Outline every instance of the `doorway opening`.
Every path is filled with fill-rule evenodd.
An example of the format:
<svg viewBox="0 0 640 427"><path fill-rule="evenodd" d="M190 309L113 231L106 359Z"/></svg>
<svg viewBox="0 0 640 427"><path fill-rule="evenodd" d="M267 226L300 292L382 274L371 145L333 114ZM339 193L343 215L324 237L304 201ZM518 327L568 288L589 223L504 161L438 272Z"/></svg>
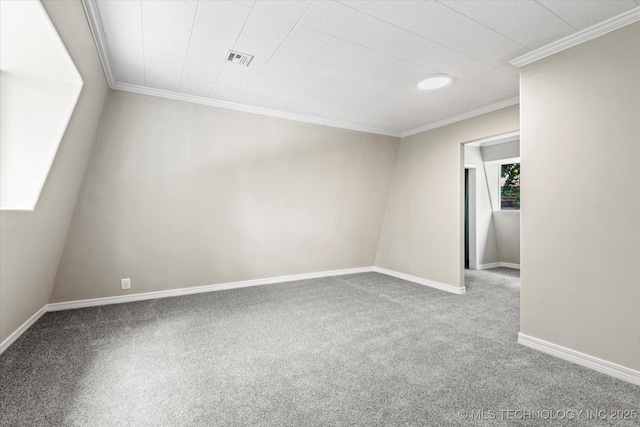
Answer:
<svg viewBox="0 0 640 427"><path fill-rule="evenodd" d="M519 131L465 143L462 148L464 169L462 177L463 182L461 198L463 239L461 274L465 278L465 271L504 268L520 269L520 150Z"/></svg>

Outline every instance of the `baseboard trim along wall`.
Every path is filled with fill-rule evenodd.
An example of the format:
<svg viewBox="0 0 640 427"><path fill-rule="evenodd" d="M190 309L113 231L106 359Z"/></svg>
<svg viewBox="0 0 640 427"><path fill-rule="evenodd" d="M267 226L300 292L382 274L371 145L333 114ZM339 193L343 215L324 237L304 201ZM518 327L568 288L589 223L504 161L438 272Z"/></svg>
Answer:
<svg viewBox="0 0 640 427"><path fill-rule="evenodd" d="M517 269L520 269L520 264L511 263L503 262L494 262L496 263L480 264L477 266L477 270L483 270L502 267Z"/></svg>
<svg viewBox="0 0 640 427"><path fill-rule="evenodd" d="M3 341L0 345L0 355L14 342L36 322L43 315L47 312L48 305L45 305L40 309L24 323Z"/></svg>
<svg viewBox="0 0 640 427"><path fill-rule="evenodd" d="M433 281L415 276L379 267L374 266L372 271L391 276L422 285L434 288L451 293L460 295L466 293L466 287L459 287L451 285Z"/></svg>
<svg viewBox="0 0 640 427"><path fill-rule="evenodd" d="M373 271L373 267L364 267L336 270L274 277L262 279L257 279L193 287L141 293L118 296L97 298L63 302L55 303L49 303L47 311L55 311L88 307L114 304L145 300L210 292L271 284L325 277L369 272Z"/></svg>
<svg viewBox="0 0 640 427"><path fill-rule="evenodd" d="M610 362L564 347L520 333L518 335L518 343L525 346L588 368L631 383L640 386L640 372L614 363Z"/></svg>
<svg viewBox="0 0 640 427"><path fill-rule="evenodd" d="M457 287L378 267L364 267L336 270L275 277L217 284L142 293L127 295L87 299L47 304L47 311L56 311L89 307L122 303L177 296L256 286L325 277L369 272L373 271L430 287L456 294L465 294L465 288Z"/></svg>
<svg viewBox="0 0 640 427"><path fill-rule="evenodd" d="M466 287L458 287L429 280L387 269L373 266L320 272L234 282L163 291L151 292L122 296L98 298L47 304L40 309L0 344L0 355L47 312L113 304L192 294L286 282L316 278L370 272L375 272L459 295L466 293ZM518 333L518 343L525 346L611 376L640 386L640 371L638 371L533 337Z"/></svg>
<svg viewBox="0 0 640 427"><path fill-rule="evenodd" d="M369 272L373 271L456 294L465 294L465 288L456 287L377 267L364 267L282 276L263 279L258 279L201 286L160 291L149 292L126 295L69 301L48 304L43 307L35 314L0 344L0 355L46 312L57 311L115 304L161 298L193 294L271 284L325 277Z"/></svg>
<svg viewBox="0 0 640 427"><path fill-rule="evenodd" d="M520 269L520 264L511 263L505 262L500 262L500 266L503 267L516 269Z"/></svg>
<svg viewBox="0 0 640 427"><path fill-rule="evenodd" d="M0 344L0 355L44 314L47 312L123 303L153 299L231 289L309 279L316 278L369 272L373 271L373 267L369 267L354 268L319 272L276 277L201 286L186 288L109 297L96 298L55 303L50 303L44 306L23 324Z"/></svg>

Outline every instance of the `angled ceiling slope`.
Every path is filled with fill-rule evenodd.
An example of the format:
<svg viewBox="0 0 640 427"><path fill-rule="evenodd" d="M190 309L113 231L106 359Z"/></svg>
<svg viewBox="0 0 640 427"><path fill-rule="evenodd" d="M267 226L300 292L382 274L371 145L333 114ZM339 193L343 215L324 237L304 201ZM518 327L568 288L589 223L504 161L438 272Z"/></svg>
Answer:
<svg viewBox="0 0 640 427"><path fill-rule="evenodd" d="M617 16L637 12L640 0L546 1L439 1L433 0L393 1L375 0L221 1L83 0L110 86L116 89L355 130L394 136L406 136L518 103L519 70L508 61L518 57L535 57L543 46L555 43L554 51L561 50L586 35L611 31L620 23L598 24ZM455 79L454 84L444 89L429 92L417 90L417 82L430 74L449 74ZM229 49L255 56L248 67L226 61Z"/></svg>

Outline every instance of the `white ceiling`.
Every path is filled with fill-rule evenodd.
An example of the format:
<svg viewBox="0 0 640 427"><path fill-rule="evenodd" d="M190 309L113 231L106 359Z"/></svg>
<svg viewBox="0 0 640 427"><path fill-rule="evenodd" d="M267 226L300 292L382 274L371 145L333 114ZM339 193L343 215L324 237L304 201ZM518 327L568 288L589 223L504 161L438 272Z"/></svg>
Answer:
<svg viewBox="0 0 640 427"><path fill-rule="evenodd" d="M108 60L115 82L267 109L399 133L517 97L519 92L518 69L509 64L509 60L639 6L640 0L573 1L461 1L301 0L295 1L127 0L96 0L105 40ZM416 85L421 78L434 73L447 73L457 80L448 88L431 92L418 91ZM225 62L228 48L255 56L249 67Z"/></svg>

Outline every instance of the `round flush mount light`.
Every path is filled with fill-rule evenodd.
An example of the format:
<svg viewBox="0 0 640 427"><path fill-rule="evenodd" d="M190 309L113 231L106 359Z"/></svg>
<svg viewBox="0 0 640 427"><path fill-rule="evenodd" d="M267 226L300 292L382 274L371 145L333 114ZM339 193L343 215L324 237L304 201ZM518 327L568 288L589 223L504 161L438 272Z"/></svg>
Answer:
<svg viewBox="0 0 640 427"><path fill-rule="evenodd" d="M451 76L444 74L434 74L436 75L431 75L421 80L418 84L418 88L422 90L433 90L443 88L448 86L452 83L453 79Z"/></svg>

